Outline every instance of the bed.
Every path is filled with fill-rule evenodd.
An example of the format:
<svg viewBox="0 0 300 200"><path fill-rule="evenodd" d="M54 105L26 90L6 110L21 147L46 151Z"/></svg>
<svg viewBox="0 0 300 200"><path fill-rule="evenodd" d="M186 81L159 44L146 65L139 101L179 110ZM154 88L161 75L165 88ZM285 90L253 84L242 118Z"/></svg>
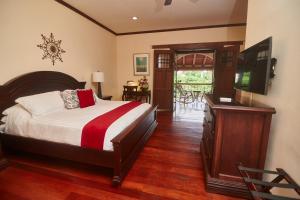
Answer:
<svg viewBox="0 0 300 200"><path fill-rule="evenodd" d="M113 169L113 175L112 182L113 186L119 186L136 159L139 153L143 148L145 144L152 134L157 126L156 115L157 106L149 106L144 108L143 112L139 114L137 118L132 119L130 124L127 124L122 130L112 129L112 133L118 131L112 138L108 138L109 142L102 151L87 148L83 148L77 145L78 141L76 139L69 142L63 142L45 140L38 137L28 137L28 135L38 134L38 131L32 131L32 129L23 129L23 135L10 134L9 132L0 134L2 145L4 152L11 149L48 156L99 166L107 167ZM15 100L20 97L58 90L61 91L67 89L83 89L85 86L85 82L80 82L68 75L60 72L48 71L39 71L22 75L0 86L0 113L15 104ZM41 123L46 120L53 123L54 128L48 129L48 134L57 135L61 135L60 132L65 130L55 127L59 119L58 115L63 117L64 113L55 113L33 122L35 123ZM99 105L99 111L106 104L116 106L123 103L102 101ZM37 129L41 132L40 135L46 134L45 129ZM89 116L93 114L92 110L86 109ZM74 110L72 116L81 112ZM66 124L71 122L67 120Z"/></svg>

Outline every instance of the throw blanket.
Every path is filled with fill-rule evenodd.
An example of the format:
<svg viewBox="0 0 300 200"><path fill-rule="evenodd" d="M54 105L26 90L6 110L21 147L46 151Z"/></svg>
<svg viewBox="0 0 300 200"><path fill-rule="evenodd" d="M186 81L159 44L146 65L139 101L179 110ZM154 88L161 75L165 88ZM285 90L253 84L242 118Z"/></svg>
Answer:
<svg viewBox="0 0 300 200"><path fill-rule="evenodd" d="M90 148L99 150L103 150L103 145L106 132L110 125L122 116L128 112L141 104L141 102L137 102L133 101L135 102L130 102L114 109L95 118L89 122L85 125L82 131L81 142L81 147Z"/></svg>

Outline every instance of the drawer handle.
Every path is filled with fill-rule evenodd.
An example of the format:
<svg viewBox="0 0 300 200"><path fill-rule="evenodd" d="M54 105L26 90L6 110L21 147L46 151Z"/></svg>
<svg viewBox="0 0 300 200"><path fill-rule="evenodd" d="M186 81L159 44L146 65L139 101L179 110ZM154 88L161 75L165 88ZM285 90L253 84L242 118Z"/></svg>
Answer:
<svg viewBox="0 0 300 200"><path fill-rule="evenodd" d="M204 112L207 112L207 110L204 110Z"/></svg>

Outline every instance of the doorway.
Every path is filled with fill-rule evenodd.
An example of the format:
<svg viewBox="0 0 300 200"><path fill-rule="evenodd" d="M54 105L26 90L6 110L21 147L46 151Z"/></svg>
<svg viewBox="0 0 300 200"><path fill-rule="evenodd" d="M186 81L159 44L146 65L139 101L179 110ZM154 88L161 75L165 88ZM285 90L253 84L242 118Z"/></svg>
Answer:
<svg viewBox="0 0 300 200"><path fill-rule="evenodd" d="M202 50L192 51L180 51L175 53L174 80L174 89L173 104L174 116L175 120L182 121L198 121L203 118L203 114L205 99L204 101L203 95L208 93L212 93L213 85L213 74L215 55L214 51Z"/></svg>
<svg viewBox="0 0 300 200"><path fill-rule="evenodd" d="M173 104L174 116L176 120L181 121L192 121L196 120L199 121L203 116L203 112L205 105L205 100L203 97L204 94L212 93L213 83L213 70L197 70L195 71L174 71L174 95Z"/></svg>
<svg viewBox="0 0 300 200"><path fill-rule="evenodd" d="M202 95L205 93L211 93L216 96L229 97L233 97L234 93L234 87L233 89L235 67L239 50L239 46L244 42L240 41L230 41L228 42L219 42L201 43L181 44L159 45L153 45L154 52L153 99L153 104L158 106L158 111L176 111L179 105L188 106L198 103L200 104L203 100ZM185 79L180 81L178 77L189 74L193 77L211 77L206 81L199 81L195 83L191 82L184 83ZM186 89L191 91L192 95L184 97L184 93L180 96L178 86L182 87L181 91ZM208 83L208 86L203 86Z"/></svg>

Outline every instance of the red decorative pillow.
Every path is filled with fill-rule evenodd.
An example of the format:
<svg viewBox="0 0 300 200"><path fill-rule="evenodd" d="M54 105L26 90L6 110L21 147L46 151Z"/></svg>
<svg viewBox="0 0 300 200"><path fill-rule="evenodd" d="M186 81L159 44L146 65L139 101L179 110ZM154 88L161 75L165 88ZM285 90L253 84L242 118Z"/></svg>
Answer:
<svg viewBox="0 0 300 200"><path fill-rule="evenodd" d="M87 89L89 90L77 90L77 94L79 101L80 108L83 108L95 105L95 101L93 96L93 92L92 89Z"/></svg>

